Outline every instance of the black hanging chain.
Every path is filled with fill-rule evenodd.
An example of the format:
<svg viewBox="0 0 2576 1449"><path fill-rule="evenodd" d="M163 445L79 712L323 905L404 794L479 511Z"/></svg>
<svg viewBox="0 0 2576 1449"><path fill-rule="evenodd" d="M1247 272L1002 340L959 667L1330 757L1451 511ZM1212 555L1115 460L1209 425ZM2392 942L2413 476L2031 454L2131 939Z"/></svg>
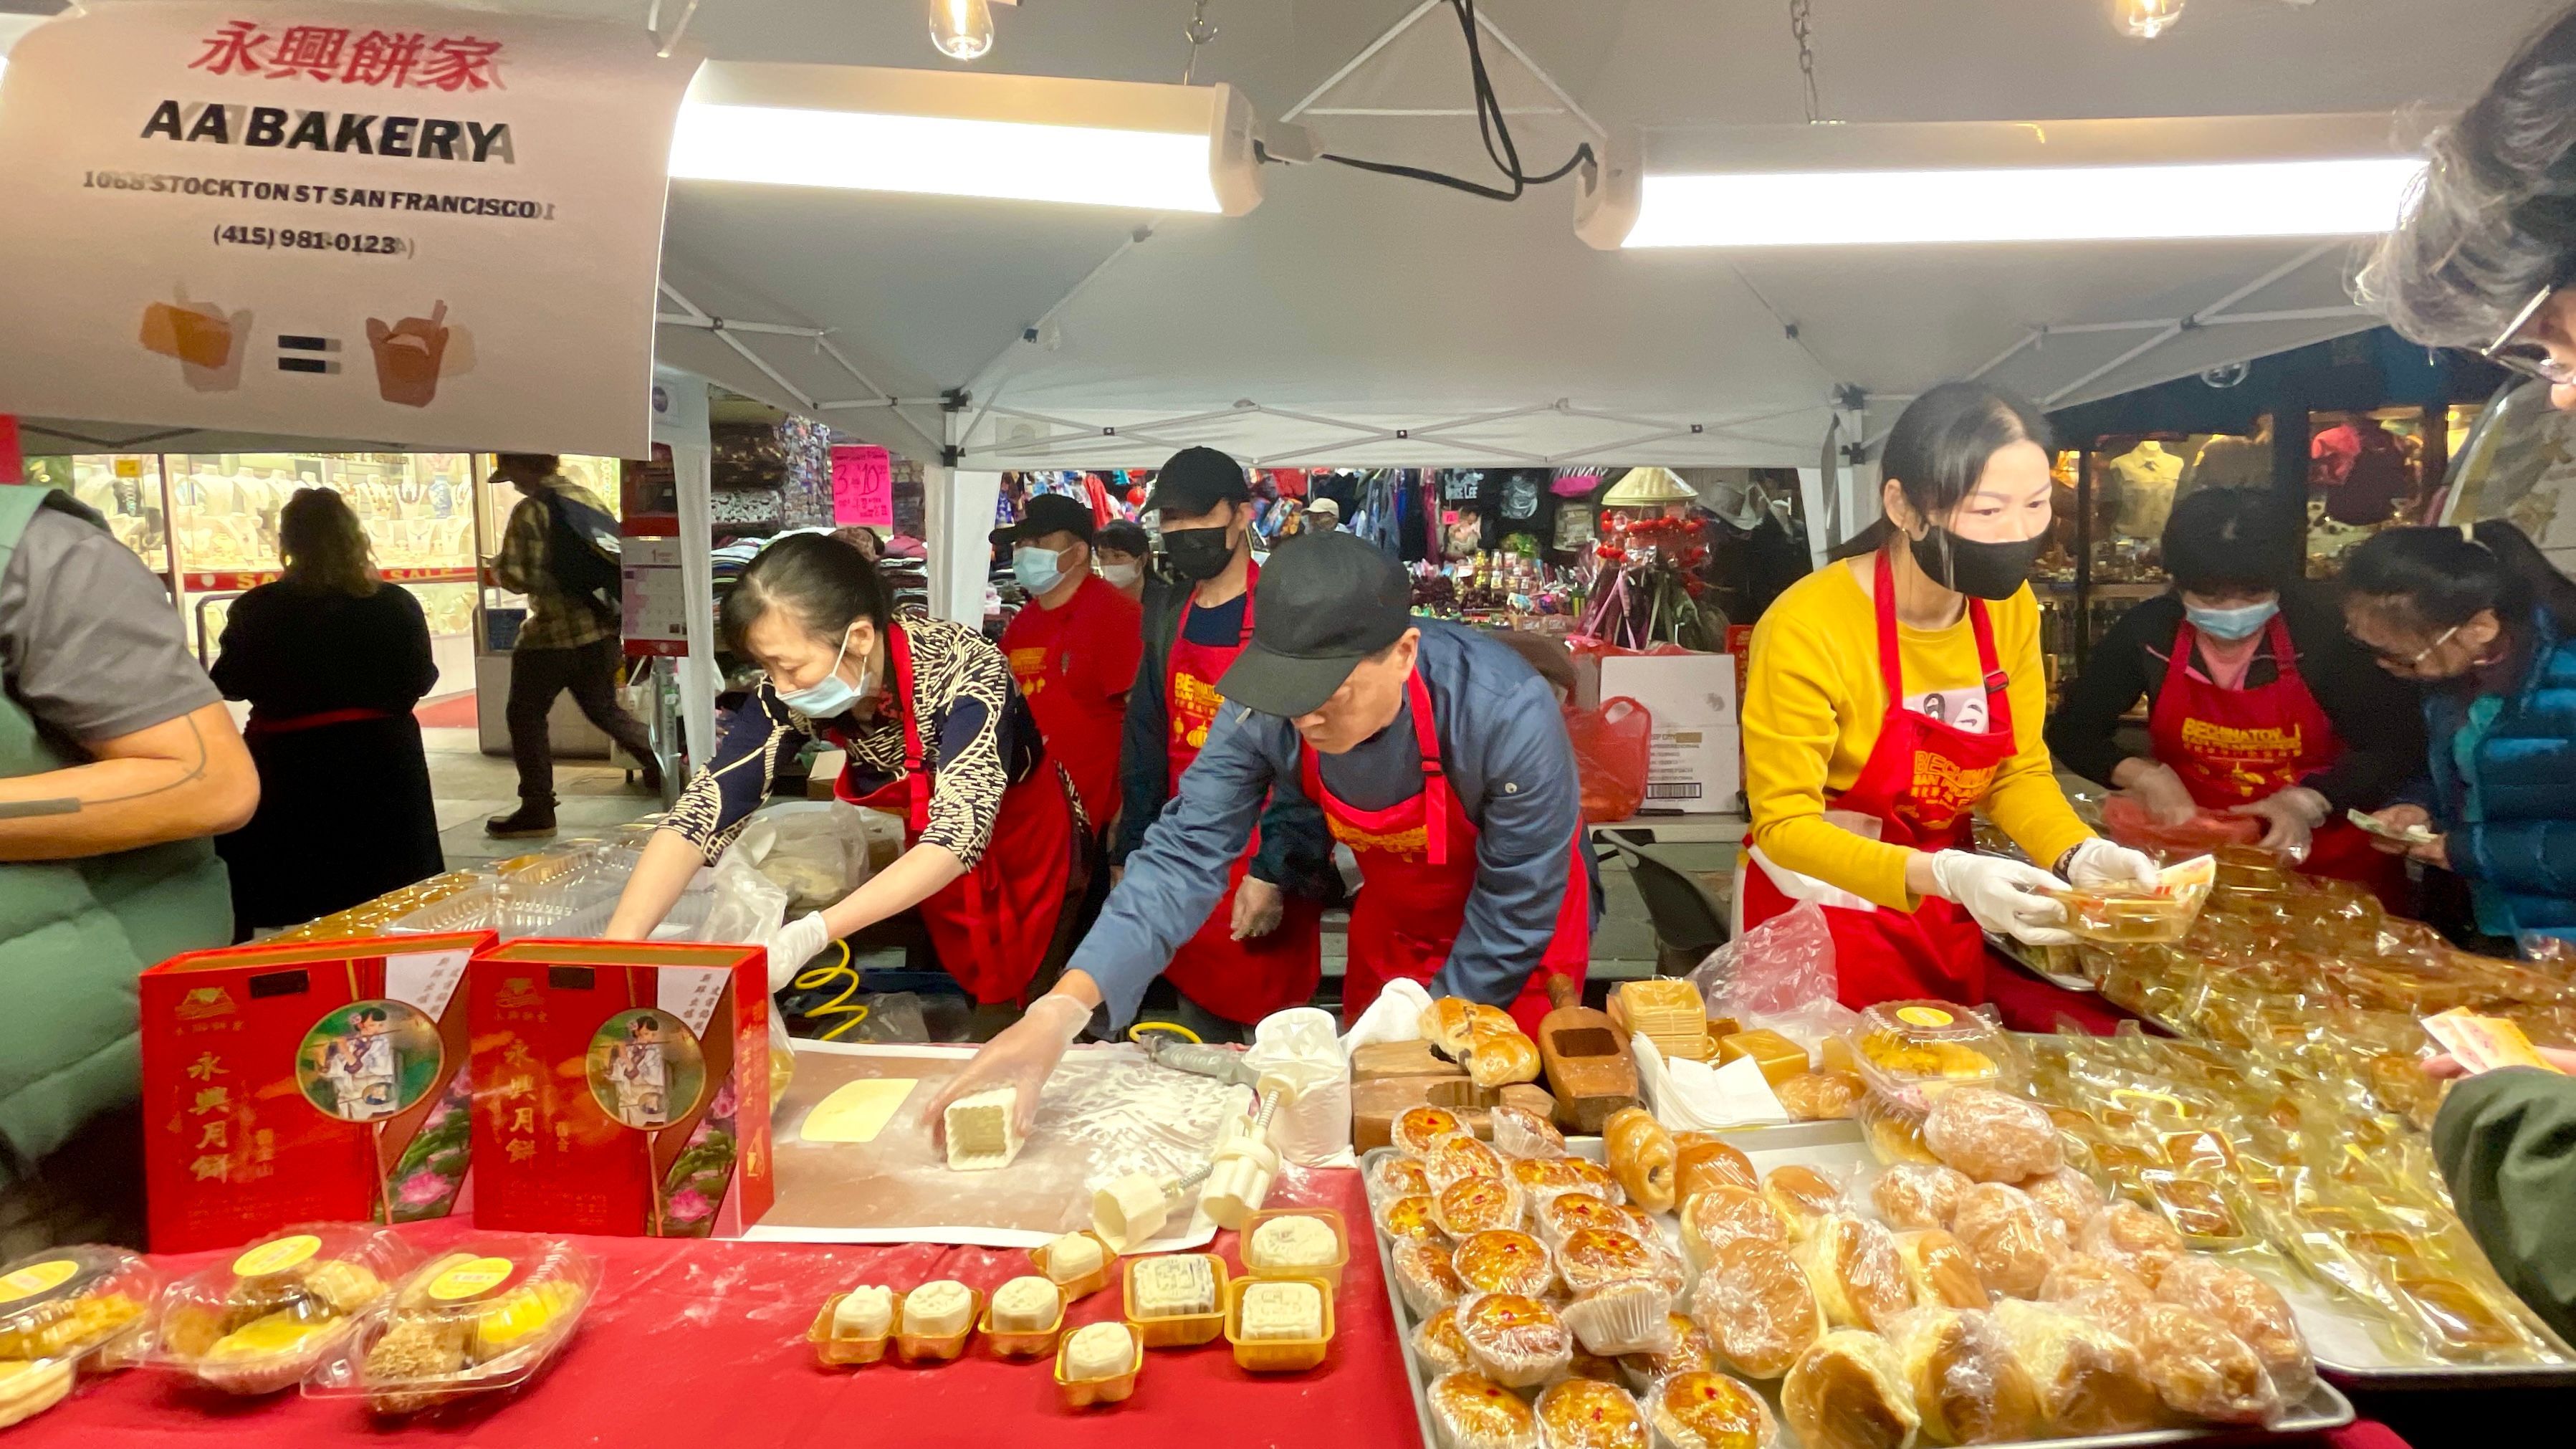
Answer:
<svg viewBox="0 0 2576 1449"><path fill-rule="evenodd" d="M1805 113L1808 124L1817 124L1822 120L1820 97L1816 74L1811 11L1811 0L1788 0L1790 28L1798 50L1798 62L1803 80Z"/></svg>

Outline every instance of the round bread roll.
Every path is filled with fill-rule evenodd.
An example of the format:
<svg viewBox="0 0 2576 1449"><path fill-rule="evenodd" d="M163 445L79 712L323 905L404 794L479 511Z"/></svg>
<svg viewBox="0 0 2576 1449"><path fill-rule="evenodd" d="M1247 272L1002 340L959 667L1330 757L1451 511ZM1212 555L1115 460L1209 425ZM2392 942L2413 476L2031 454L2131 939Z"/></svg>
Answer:
<svg viewBox="0 0 2576 1449"><path fill-rule="evenodd" d="M1885 1168L1870 1186L1872 1204L1890 1227L1901 1231L1946 1227L1956 1210L1959 1197L1971 1183L1968 1176L1944 1164L1900 1163Z"/></svg>
<svg viewBox="0 0 2576 1449"><path fill-rule="evenodd" d="M1722 1185L1758 1192L1760 1179L1749 1158L1737 1147L1704 1134L1691 1133L1677 1140L1675 1190L1677 1200L1683 1200Z"/></svg>
<svg viewBox="0 0 2576 1449"><path fill-rule="evenodd" d="M1845 1209L1841 1188L1816 1169L1802 1164L1789 1164L1774 1169L1763 1181L1763 1195L1787 1226L1792 1238L1802 1238L1824 1218Z"/></svg>
<svg viewBox="0 0 2576 1449"><path fill-rule="evenodd" d="M1768 1407L1758 1394L1731 1376L1706 1369L1694 1369L1667 1375L1646 1392L1650 1420L1671 1449L1770 1449L1778 1435Z"/></svg>
<svg viewBox="0 0 2576 1449"><path fill-rule="evenodd" d="M1900 1316L1915 1306L1915 1295L1893 1237L1882 1223L1839 1213L1825 1219L1798 1247L1800 1261L1832 1326L1883 1332Z"/></svg>
<svg viewBox="0 0 2576 1449"><path fill-rule="evenodd" d="M1920 1420L1893 1346L1875 1334L1840 1329L1821 1338L1800 1356L1780 1388L1783 1414L1804 1449L1905 1449L1913 1443Z"/></svg>
<svg viewBox="0 0 2576 1449"><path fill-rule="evenodd" d="M2039 1438L2042 1427L2036 1388L1997 1322L1986 1312L1934 1308L1907 1315L1889 1336L1897 1351L1927 1439L1941 1445L1969 1445Z"/></svg>
<svg viewBox="0 0 2576 1449"><path fill-rule="evenodd" d="M1716 1245L1736 1237L1751 1237L1779 1243L1788 1242L1788 1227L1764 1197L1742 1187L1721 1186L1698 1193L1685 1201L1678 1215L1684 1248L1693 1265L1706 1266Z"/></svg>
<svg viewBox="0 0 2576 1449"><path fill-rule="evenodd" d="M2094 1215L2105 1206L2104 1193L2091 1177L2070 1166L2020 1182L2019 1186L2041 1209L2057 1219L2071 1241Z"/></svg>
<svg viewBox="0 0 2576 1449"><path fill-rule="evenodd" d="M2182 1254L2162 1264L2162 1275L2152 1286L2158 1300L2192 1309L2213 1320L2244 1341L2258 1355L2286 1404L2304 1403L2315 1387L2314 1360L2285 1298L2267 1282L2240 1268L2197 1254Z"/></svg>
<svg viewBox="0 0 2576 1449"><path fill-rule="evenodd" d="M2116 1334L2051 1307L2006 1298L1992 1312L2037 1391L2042 1420L2056 1438L2132 1432L2154 1426L2162 1409L2136 1348Z"/></svg>
<svg viewBox="0 0 2576 1449"><path fill-rule="evenodd" d="M2042 1213L2026 1195L2007 1184L1979 1182L1963 1192L1950 1231L1968 1251L1985 1286L2013 1298L2030 1298L2039 1292L2050 1268L2067 1251L2063 1231L2054 1218Z"/></svg>
<svg viewBox="0 0 2576 1449"><path fill-rule="evenodd" d="M1493 1230L1474 1233L1460 1242L1451 1260L1456 1275L1469 1290L1540 1297L1554 1290L1556 1273L1544 1244L1524 1233L1512 1230Z"/></svg>
<svg viewBox="0 0 2576 1449"><path fill-rule="evenodd" d="M1796 1074L1775 1085L1773 1091L1781 1106L1801 1121L1838 1120L1851 1118L1866 1089L1860 1078L1849 1072L1827 1069Z"/></svg>
<svg viewBox="0 0 2576 1449"><path fill-rule="evenodd" d="M2283 1408L2280 1396L2256 1351L2211 1318L2169 1303L2151 1303L2142 1311L2137 1342L2147 1378L2167 1407L2181 1414L2215 1423L2262 1424L2277 1418Z"/></svg>
<svg viewBox="0 0 2576 1449"><path fill-rule="evenodd" d="M1458 1117L1443 1109L1426 1105L1409 1109L1398 1117L1390 1128L1390 1142L1400 1152L1417 1158L1428 1152L1439 1138L1460 1132L1464 1126Z"/></svg>
<svg viewBox="0 0 2576 1449"><path fill-rule="evenodd" d="M2052 1267L2042 1286L2039 1298L2083 1319L2103 1326L2136 1344L2143 1310L2154 1299L2144 1283L2126 1270L2106 1260L2079 1253L2070 1255Z"/></svg>
<svg viewBox="0 0 2576 1449"><path fill-rule="evenodd" d="M1780 1377L1824 1331L1823 1313L1811 1283L1785 1246L1758 1238L1740 1237L1718 1244L1691 1297L1691 1315L1707 1332L1721 1362L1748 1377L1766 1379Z"/></svg>
<svg viewBox="0 0 2576 1449"><path fill-rule="evenodd" d="M2187 1251L2180 1235L2163 1217L2124 1199L2110 1203L2086 1223L2076 1240L2082 1251L2126 1269L2153 1290L2167 1267Z"/></svg>
<svg viewBox="0 0 2576 1449"><path fill-rule="evenodd" d="M1477 1005L1459 996L1438 998L1417 1017L1417 1028L1422 1036L1455 1062L1467 1049Z"/></svg>
<svg viewBox="0 0 2576 1449"><path fill-rule="evenodd" d="M1547 1449L1649 1449L1651 1436L1643 1416L1631 1395L1617 1385L1586 1378L1572 1378L1551 1386L1539 1396L1535 1408Z"/></svg>
<svg viewBox="0 0 2576 1449"><path fill-rule="evenodd" d="M1541 1449L1535 1413L1520 1395L1476 1372L1449 1372L1433 1382L1426 1397L1430 1412L1445 1444L1480 1449Z"/></svg>
<svg viewBox="0 0 2576 1449"><path fill-rule="evenodd" d="M1896 1235L1897 1248L1918 1303L1924 1306L1982 1310L1989 1306L1990 1297L1971 1255L1951 1233L1935 1227Z"/></svg>
<svg viewBox="0 0 2576 1449"><path fill-rule="evenodd" d="M2057 1171L2063 1164L2063 1149L2055 1127L2044 1109L2029 1100L1987 1087L1964 1086L1941 1092L1931 1104L1923 1125L1923 1142L1942 1161L1981 1182L2014 1183Z"/></svg>
<svg viewBox="0 0 2576 1449"><path fill-rule="evenodd" d="M1487 1293L1470 1296L1456 1308L1456 1325L1474 1369L1507 1388L1524 1388L1543 1383L1565 1371L1574 1348L1571 1336L1554 1310L1538 1298L1514 1294Z"/></svg>

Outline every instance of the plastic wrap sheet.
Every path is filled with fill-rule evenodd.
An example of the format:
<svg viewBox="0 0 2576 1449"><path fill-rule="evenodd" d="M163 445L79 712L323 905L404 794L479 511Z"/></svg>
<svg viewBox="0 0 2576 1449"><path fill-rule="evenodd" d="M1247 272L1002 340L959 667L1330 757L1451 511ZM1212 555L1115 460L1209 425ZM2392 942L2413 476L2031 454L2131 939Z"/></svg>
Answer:
<svg viewBox="0 0 2576 1449"><path fill-rule="evenodd" d="M1027 1248L1089 1223L1093 1190L1131 1172L1180 1175L1207 1160L1228 1115L1249 1108L1248 1090L1152 1065L1133 1045L1077 1047L1052 1076L1025 1147L1009 1168L991 1172L952 1173L918 1115L970 1057L970 1048L795 1041L795 1078L774 1116L776 1202L750 1236L758 1240L861 1243L926 1242ZM911 1079L915 1083L871 1142L806 1142L802 1127L812 1109L844 1084L867 1079ZM1214 1224L1197 1212L1194 1190L1173 1207L1164 1235L1144 1245L1144 1252L1200 1246L1213 1238Z"/></svg>

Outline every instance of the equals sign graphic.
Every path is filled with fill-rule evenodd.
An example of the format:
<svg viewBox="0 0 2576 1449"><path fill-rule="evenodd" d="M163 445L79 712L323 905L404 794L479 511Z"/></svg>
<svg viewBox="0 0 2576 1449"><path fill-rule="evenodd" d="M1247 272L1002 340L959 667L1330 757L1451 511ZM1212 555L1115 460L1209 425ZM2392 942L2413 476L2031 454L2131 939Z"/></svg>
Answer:
<svg viewBox="0 0 2576 1449"><path fill-rule="evenodd" d="M342 349L338 339L310 335L282 334L276 339L282 355L278 359L278 369L287 372L321 374L337 374L342 368L335 355Z"/></svg>

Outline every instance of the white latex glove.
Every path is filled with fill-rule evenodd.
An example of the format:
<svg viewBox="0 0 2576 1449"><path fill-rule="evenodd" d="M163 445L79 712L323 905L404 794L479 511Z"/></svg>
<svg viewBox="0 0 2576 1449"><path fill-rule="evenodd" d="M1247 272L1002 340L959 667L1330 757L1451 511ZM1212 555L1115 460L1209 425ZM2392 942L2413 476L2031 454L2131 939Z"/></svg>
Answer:
<svg viewBox="0 0 2576 1449"><path fill-rule="evenodd" d="M1931 866L1936 894L1961 906L1982 927L2033 945L2071 945L2076 938L2055 926L2067 917L2064 904L2040 892L2062 888L2067 884L2047 872L2018 861L1954 850L1933 853Z"/></svg>
<svg viewBox="0 0 2576 1449"><path fill-rule="evenodd" d="M2179 775L2170 767L2159 762L2142 761L2143 768L2136 772L2123 790L2141 803L2157 823L2169 826L2180 825L2192 819L2199 807Z"/></svg>
<svg viewBox="0 0 2576 1449"><path fill-rule="evenodd" d="M1022 1017L983 1046L956 1077L925 1108L920 1121L931 1129L934 1145L944 1145L944 1111L951 1102L980 1091L1007 1086L1017 1089L1014 1117L1017 1132L1025 1138L1033 1122L1044 1085L1066 1051L1091 1020L1092 1011L1070 996L1048 993L1032 1003Z"/></svg>
<svg viewBox="0 0 2576 1449"><path fill-rule="evenodd" d="M1280 887L1247 874L1237 886L1234 894L1231 923L1231 940L1240 941L1257 938L1268 934L1280 924L1285 909Z"/></svg>
<svg viewBox="0 0 2576 1449"><path fill-rule="evenodd" d="M2085 841L2070 851L2065 861L2065 880L2079 887L2131 886L2151 890L2158 886L2160 869L2155 860L2142 852L2117 845L2106 839L2094 838Z"/></svg>
<svg viewBox="0 0 2576 1449"><path fill-rule="evenodd" d="M2293 785L2268 798L2231 808L2229 814L2259 818L2267 822L2267 830L2259 845L2280 854L2289 864L2296 865L2304 861L2311 850L2313 830L2327 818L2332 807L2318 791Z"/></svg>
<svg viewBox="0 0 2576 1449"><path fill-rule="evenodd" d="M770 991L774 994L786 988L797 971L831 944L833 937L821 912L813 912L786 923L767 944Z"/></svg>

